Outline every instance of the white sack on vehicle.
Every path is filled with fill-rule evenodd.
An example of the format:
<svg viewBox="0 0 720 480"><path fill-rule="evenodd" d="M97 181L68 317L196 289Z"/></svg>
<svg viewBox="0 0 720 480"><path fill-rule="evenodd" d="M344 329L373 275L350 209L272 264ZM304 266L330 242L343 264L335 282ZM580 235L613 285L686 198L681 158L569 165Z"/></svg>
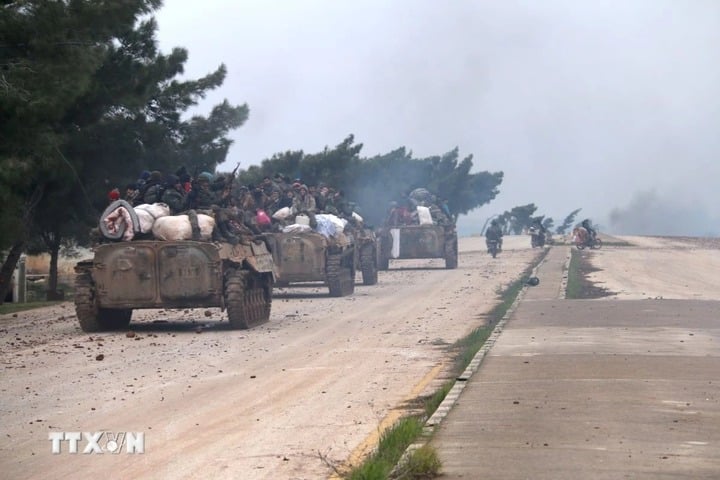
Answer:
<svg viewBox="0 0 720 480"><path fill-rule="evenodd" d="M155 219L150 212L140 209L135 208L135 212L139 221L141 233L148 233L152 231L152 227L154 223Z"/></svg>
<svg viewBox="0 0 720 480"><path fill-rule="evenodd" d="M352 217L356 222L361 223L363 222L363 217L361 216L357 213L353 211L352 213Z"/></svg>
<svg viewBox="0 0 720 480"><path fill-rule="evenodd" d="M432 225L433 223L432 216L428 207L421 206L417 206L417 210L419 222L420 225Z"/></svg>
<svg viewBox="0 0 720 480"><path fill-rule="evenodd" d="M309 225L297 224L293 224L283 227L282 232L285 233L299 233L308 232L312 231L312 229Z"/></svg>
<svg viewBox="0 0 720 480"><path fill-rule="evenodd" d="M176 216L166 216L156 219L153 225L152 230L153 236L157 239L166 241L187 240L192 240L192 229L188 215L178 215ZM215 226L215 220L210 216L202 214L197 214L198 224L201 232L199 240L206 241L212 240L212 232Z"/></svg>
<svg viewBox="0 0 720 480"><path fill-rule="evenodd" d="M306 215L302 214L300 214L295 217L295 223L297 224L309 226L310 222L310 218Z"/></svg>
<svg viewBox="0 0 720 480"><path fill-rule="evenodd" d="M335 224L327 215L323 214L319 214L315 216L317 225L315 230L327 238L333 237L337 234L337 229Z"/></svg>
<svg viewBox="0 0 720 480"><path fill-rule="evenodd" d="M285 207L278 209L271 217L277 220L283 220L292 214L292 211L290 207Z"/></svg>
<svg viewBox="0 0 720 480"><path fill-rule="evenodd" d="M347 224L347 220L332 214L316 214L316 222L318 218L323 218L327 219L333 223L337 232L343 232Z"/></svg>
<svg viewBox="0 0 720 480"><path fill-rule="evenodd" d="M135 207L134 208L136 212L139 210L144 210L151 214L154 219L170 215L170 209L168 205L164 203L154 203L152 204L142 204Z"/></svg>
<svg viewBox="0 0 720 480"><path fill-rule="evenodd" d="M139 220L140 232L145 233L151 232L155 219L170 215L170 210L168 205L164 203L156 203L152 204L142 204L133 208Z"/></svg>

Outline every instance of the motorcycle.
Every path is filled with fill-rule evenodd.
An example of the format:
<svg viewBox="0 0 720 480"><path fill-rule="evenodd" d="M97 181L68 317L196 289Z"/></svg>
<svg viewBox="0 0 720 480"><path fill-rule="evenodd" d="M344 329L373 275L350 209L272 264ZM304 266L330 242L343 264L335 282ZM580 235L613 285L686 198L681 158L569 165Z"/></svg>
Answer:
<svg viewBox="0 0 720 480"><path fill-rule="evenodd" d="M546 234L540 229L536 227L530 227L528 232L531 236L531 244L532 248L539 247L544 247L546 243Z"/></svg>
<svg viewBox="0 0 720 480"><path fill-rule="evenodd" d="M585 248L596 249L600 249L602 246L602 241L597 234L593 236L583 227L576 227L573 232L573 236L574 242L577 248L581 250Z"/></svg>
<svg viewBox="0 0 720 480"><path fill-rule="evenodd" d="M496 258L497 254L501 251L500 245L498 240L486 240L488 251L492 256L494 258Z"/></svg>

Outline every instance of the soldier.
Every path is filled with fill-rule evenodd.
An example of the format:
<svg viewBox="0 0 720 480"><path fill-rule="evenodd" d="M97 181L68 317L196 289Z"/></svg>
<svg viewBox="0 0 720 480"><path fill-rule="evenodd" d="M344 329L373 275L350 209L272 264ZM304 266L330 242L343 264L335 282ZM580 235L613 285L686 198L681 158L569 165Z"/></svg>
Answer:
<svg viewBox="0 0 720 480"><path fill-rule="evenodd" d="M168 175L165 179L165 190L162 196L161 201L169 206L171 215L176 215L185 210L186 204L186 196L184 188L179 178L175 175Z"/></svg>
<svg viewBox="0 0 720 480"><path fill-rule="evenodd" d="M295 197L293 201L293 207L296 213L315 213L316 209L315 199L309 193L307 186L301 185L298 189L298 193Z"/></svg>
<svg viewBox="0 0 720 480"><path fill-rule="evenodd" d="M337 212L336 215L341 217L348 218L352 215L353 210L349 202L345 198L343 190L338 189L335 193L333 199L333 204Z"/></svg>
<svg viewBox="0 0 720 480"><path fill-rule="evenodd" d="M159 171L152 171L150 175L149 179L141 189L136 200L137 204L152 204L160 201L164 190L162 179L162 173Z"/></svg>
<svg viewBox="0 0 720 480"><path fill-rule="evenodd" d="M264 208L268 215L271 215L281 208L280 205L281 203L280 192L276 190L271 192L269 197L264 204Z"/></svg>
<svg viewBox="0 0 720 480"><path fill-rule="evenodd" d="M198 210L212 210L212 206L219 204L219 199L215 192L212 191L210 183L212 179L212 174L203 171L198 177L194 183L193 187L188 195L186 207L189 209Z"/></svg>
<svg viewBox="0 0 720 480"><path fill-rule="evenodd" d="M262 181L261 187L264 194L268 197L270 197L274 191L280 192L280 188L269 176L265 176Z"/></svg>
<svg viewBox="0 0 720 480"><path fill-rule="evenodd" d="M213 175L208 172L202 172L198 177L194 183L190 192L187 196L185 205L192 229L192 236L193 240L200 240L200 230L198 225L197 212L213 216L213 206L217 207L217 195L210 189L210 183ZM213 229L213 238L218 239L217 229Z"/></svg>
<svg viewBox="0 0 720 480"><path fill-rule="evenodd" d="M310 225L313 229L317 225L315 217L316 209L315 199L310 195L306 185L302 184L298 189L293 201L293 210L295 214L304 214L308 216Z"/></svg>
<svg viewBox="0 0 720 480"><path fill-rule="evenodd" d="M130 205L134 205L135 200L137 197L139 192L136 185L137 184L130 184L126 185L125 194L123 199L129 203Z"/></svg>

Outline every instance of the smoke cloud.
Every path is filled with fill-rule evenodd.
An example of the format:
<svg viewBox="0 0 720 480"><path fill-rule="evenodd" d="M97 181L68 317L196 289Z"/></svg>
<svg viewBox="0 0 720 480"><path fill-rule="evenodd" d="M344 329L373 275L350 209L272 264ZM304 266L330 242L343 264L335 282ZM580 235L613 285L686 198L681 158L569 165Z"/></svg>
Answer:
<svg viewBox="0 0 720 480"><path fill-rule="evenodd" d="M671 235L718 236L720 229L720 218L715 217L698 203L661 195L654 190L636 193L627 206L612 209L609 215L610 227L613 233L620 234L653 235Z"/></svg>

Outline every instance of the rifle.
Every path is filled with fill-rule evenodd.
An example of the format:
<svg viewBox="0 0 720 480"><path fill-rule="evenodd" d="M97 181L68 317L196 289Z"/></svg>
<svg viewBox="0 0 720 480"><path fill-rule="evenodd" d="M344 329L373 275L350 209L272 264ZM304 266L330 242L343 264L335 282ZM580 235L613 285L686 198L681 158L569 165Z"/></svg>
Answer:
<svg viewBox="0 0 720 480"><path fill-rule="evenodd" d="M236 175L237 172L240 166L240 162L238 162L236 166L232 171L229 177L228 181L225 186L223 198L229 198L231 194L233 188Z"/></svg>
<svg viewBox="0 0 720 480"><path fill-rule="evenodd" d="M238 169L239 169L241 163L239 161L236 166L231 173L231 178L234 180L235 177Z"/></svg>

